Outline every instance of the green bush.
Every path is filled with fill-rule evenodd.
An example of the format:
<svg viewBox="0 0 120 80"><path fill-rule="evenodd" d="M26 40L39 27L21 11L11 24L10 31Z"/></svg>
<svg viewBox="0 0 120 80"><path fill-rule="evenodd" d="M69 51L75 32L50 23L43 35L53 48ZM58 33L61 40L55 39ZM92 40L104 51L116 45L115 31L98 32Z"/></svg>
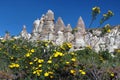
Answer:
<svg viewBox="0 0 120 80"><path fill-rule="evenodd" d="M66 42L59 46L57 46L50 41L41 41L31 42L24 40L18 39L16 40L5 40L7 41L1 40L0 43L0 57L2 65L0 66L0 70L4 72L6 75L7 76L11 76L10 74L14 75L15 76L11 79L26 80L30 79L35 80L79 80L103 80L118 79L119 71L120 70L115 70L119 68L120 68L119 60L118 53L115 54L116 57L112 57L110 53L108 51L104 51L97 53L93 51L90 47L86 47L85 49L72 52L69 52L69 50L72 46L71 44ZM3 74L4 73L0 73L2 76Z"/></svg>

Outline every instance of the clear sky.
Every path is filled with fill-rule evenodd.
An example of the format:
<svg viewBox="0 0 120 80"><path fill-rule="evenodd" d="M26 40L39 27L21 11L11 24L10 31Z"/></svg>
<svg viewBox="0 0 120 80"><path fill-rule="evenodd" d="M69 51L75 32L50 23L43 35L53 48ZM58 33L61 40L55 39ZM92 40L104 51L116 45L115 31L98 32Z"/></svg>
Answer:
<svg viewBox="0 0 120 80"><path fill-rule="evenodd" d="M97 19L92 26L93 27L97 27L99 23L98 19L99 20L100 20L102 16L102 14L106 13L108 10L112 10L113 11L115 15L109 20L104 23L103 26L108 23L113 26L113 25L117 25L120 24L120 0L0 0L0 36L3 36L5 33L5 31L9 31L11 35L19 35L22 29L22 26L25 25L27 26L27 30L30 34L32 32L33 26L33 22L38 18L39 18L44 14L50 9L54 12L55 16L55 21L56 21L58 17L62 17L63 20L66 26L69 23L73 27L75 27L77 23L79 17L82 16L83 19L87 28L90 23L91 17L91 8L95 6L99 6L101 9L101 13L98 17Z"/></svg>

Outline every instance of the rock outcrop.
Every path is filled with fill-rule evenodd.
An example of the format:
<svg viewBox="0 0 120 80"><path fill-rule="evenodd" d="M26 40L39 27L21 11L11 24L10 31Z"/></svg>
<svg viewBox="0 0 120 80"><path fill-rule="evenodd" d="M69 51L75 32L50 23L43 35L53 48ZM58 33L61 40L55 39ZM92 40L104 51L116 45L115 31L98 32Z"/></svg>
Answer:
<svg viewBox="0 0 120 80"><path fill-rule="evenodd" d="M73 30L71 26L69 23L66 27L61 17L58 17L58 18L55 24L54 14L53 11L49 10L48 11L45 15L44 13L41 18L34 21L33 24L33 29L31 34L28 33L24 24L23 29L20 34L21 38L26 39L31 41L40 40L50 40L54 42L55 44L60 45L64 42L69 42L73 44L73 50L83 49L84 48L88 45L90 46L97 52L101 50L109 50L109 52L114 52L115 49L120 49L120 25L113 27L112 28L110 32L105 34L102 36L100 36L102 32L101 31L100 29L92 29L92 33L87 31L85 28L85 25L83 20L82 17L79 18L76 26ZM5 39L10 39L10 36L7 32L4 38Z"/></svg>

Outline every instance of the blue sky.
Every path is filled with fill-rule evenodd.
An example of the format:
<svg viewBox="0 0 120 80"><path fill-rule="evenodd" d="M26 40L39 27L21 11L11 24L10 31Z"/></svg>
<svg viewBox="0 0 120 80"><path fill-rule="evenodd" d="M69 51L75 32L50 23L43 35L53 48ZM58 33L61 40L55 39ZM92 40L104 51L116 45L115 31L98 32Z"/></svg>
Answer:
<svg viewBox="0 0 120 80"><path fill-rule="evenodd" d="M91 8L95 6L99 6L101 9L101 13L98 17L97 19L92 26L93 27L97 27L102 16L102 14L106 13L108 10L112 10L113 11L115 15L109 20L104 23L103 26L108 23L113 26L113 25L117 25L120 24L120 0L0 0L0 36L3 36L5 33L5 31L9 31L11 35L17 35L21 32L23 24L27 26L27 30L30 34L31 33L33 28L33 24L34 20L41 17L42 14L44 14L50 9L54 12L55 16L55 21L56 21L58 17L62 17L63 21L64 21L65 25L70 24L71 24L72 27L75 27L77 23L79 17L82 16L83 19L85 23L86 27L88 27L90 23L91 17Z"/></svg>

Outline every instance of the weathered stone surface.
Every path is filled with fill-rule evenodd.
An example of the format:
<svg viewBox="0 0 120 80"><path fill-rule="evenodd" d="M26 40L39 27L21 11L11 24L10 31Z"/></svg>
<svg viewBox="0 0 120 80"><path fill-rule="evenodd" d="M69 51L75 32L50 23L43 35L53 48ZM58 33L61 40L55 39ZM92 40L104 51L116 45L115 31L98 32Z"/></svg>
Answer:
<svg viewBox="0 0 120 80"><path fill-rule="evenodd" d="M77 49L82 48L86 46L83 35L82 36L80 32L76 32L74 38L75 40L74 45Z"/></svg>
<svg viewBox="0 0 120 80"><path fill-rule="evenodd" d="M52 19L54 22L54 12L53 14L52 10L48 10L48 12L46 14L46 20L50 21L49 20L51 21Z"/></svg>
<svg viewBox="0 0 120 80"><path fill-rule="evenodd" d="M28 33L26 29L26 27L27 26L23 25L23 29L20 34L21 37L28 40L29 38L30 40L31 34Z"/></svg>
<svg viewBox="0 0 120 80"><path fill-rule="evenodd" d="M54 13L50 10L49 9L45 16L44 23L42 28L42 32L46 34L47 33L48 35L49 32L53 32L54 30Z"/></svg>
<svg viewBox="0 0 120 80"><path fill-rule="evenodd" d="M39 34L42 30L42 28L44 24L45 18L45 16L44 13L40 19L39 27L38 28L38 29Z"/></svg>
<svg viewBox="0 0 120 80"><path fill-rule="evenodd" d="M85 32L85 25L83 20L81 16L79 19L76 27L78 31L82 34L85 34L86 30Z"/></svg>
<svg viewBox="0 0 120 80"><path fill-rule="evenodd" d="M58 31L57 33L57 37L55 42L57 45L61 45L65 40L65 39L64 35L62 31Z"/></svg>
<svg viewBox="0 0 120 80"><path fill-rule="evenodd" d="M70 24L69 23L65 29L65 32L72 32L72 28Z"/></svg>
<svg viewBox="0 0 120 80"><path fill-rule="evenodd" d="M64 23L61 17L59 17L55 25L55 30L56 32L60 31L64 31L65 27Z"/></svg>

